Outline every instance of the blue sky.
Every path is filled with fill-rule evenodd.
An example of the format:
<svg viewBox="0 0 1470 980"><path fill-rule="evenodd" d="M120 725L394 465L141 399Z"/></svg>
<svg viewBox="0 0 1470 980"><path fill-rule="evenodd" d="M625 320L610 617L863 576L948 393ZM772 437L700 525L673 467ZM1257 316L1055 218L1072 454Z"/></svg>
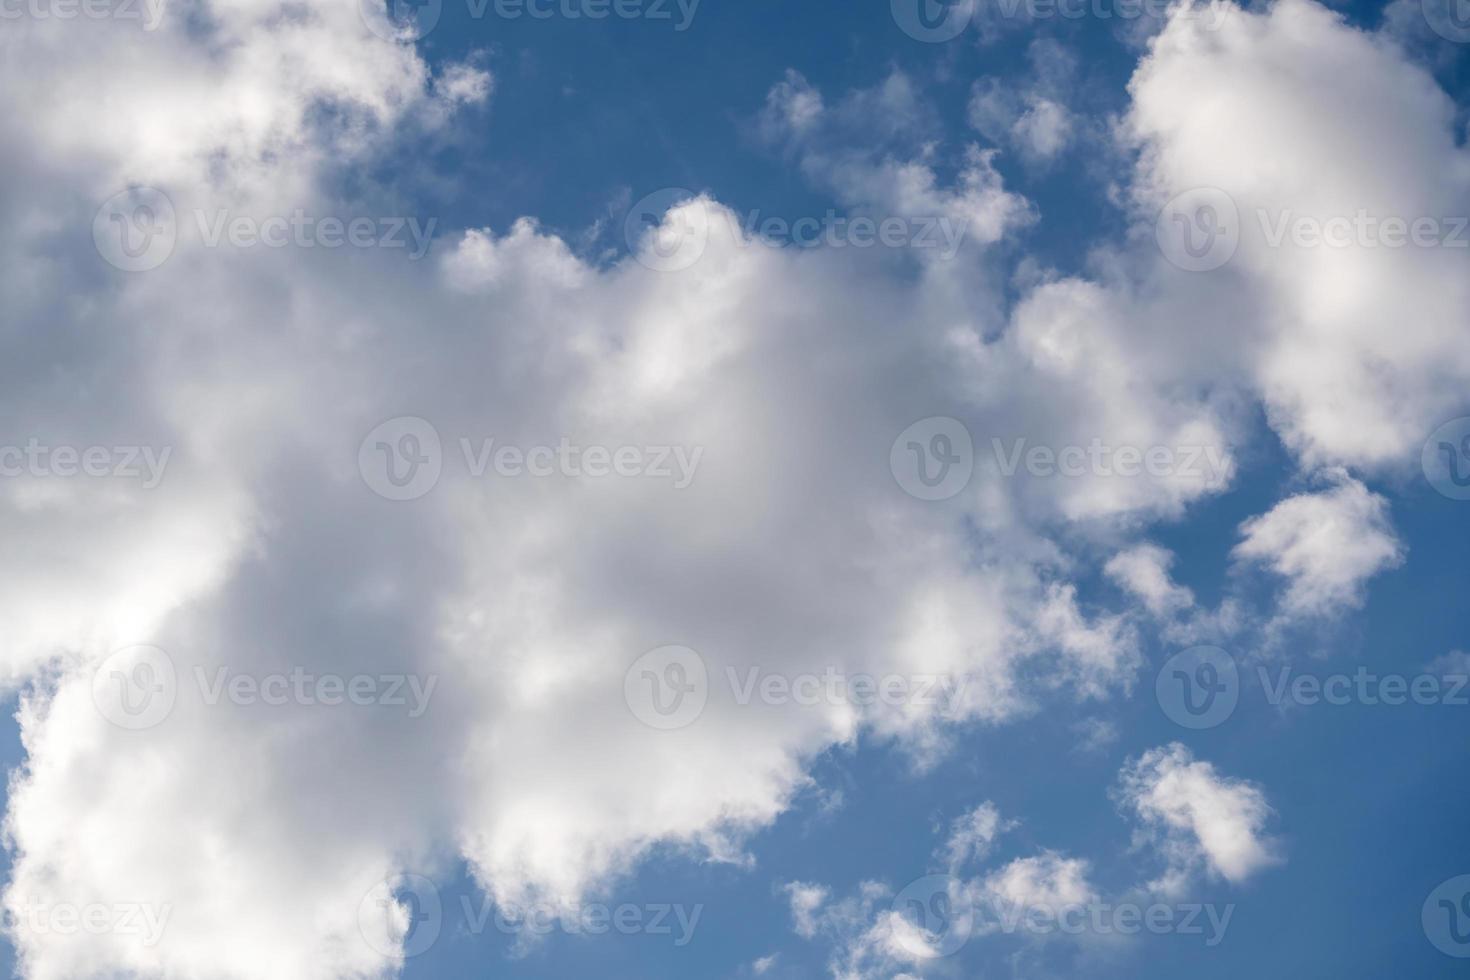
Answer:
<svg viewBox="0 0 1470 980"><path fill-rule="evenodd" d="M1464 39L1433 4L1217 3L1133 21L980 0L946 6L967 28L933 44L904 33L905 0L870 5L707 0L664 17L551 17L510 19L447 0L424 36L375 37L357 4L176 0L147 31L114 3L71 19L35 0L4 21L5 234L0 529L15 551L0 579L7 829L3 970L23 978L907 978L1463 976L1470 961L1469 793L1470 605L1463 601L1470 508L1470 312ZM789 684L828 674L960 686L955 702L739 695L743 671ZM1228 664L1225 718L1192 726L1177 666ZM1395 247L1378 223L1331 247L1299 235L1354 215L1433 224L1436 243ZM1160 472L1055 463L1093 444L1164 453ZM1382 704L1386 675L1436 692L1430 703ZM901 242L860 244L856 219L896 223ZM1165 915L1168 926L1119 936L1119 910ZM1024 913L1091 921L1075 931L1005 925ZM364 243L332 244L323 219L367 222ZM55 448L98 449L104 468L78 476ZM804 220L828 237L805 247L781 230ZM1200 259L1178 229L1229 245ZM140 941L132 913L167 923ZM958 235L942 255L919 229ZM568 921L626 922L583 936ZM423 255L391 242L423 230Z"/></svg>

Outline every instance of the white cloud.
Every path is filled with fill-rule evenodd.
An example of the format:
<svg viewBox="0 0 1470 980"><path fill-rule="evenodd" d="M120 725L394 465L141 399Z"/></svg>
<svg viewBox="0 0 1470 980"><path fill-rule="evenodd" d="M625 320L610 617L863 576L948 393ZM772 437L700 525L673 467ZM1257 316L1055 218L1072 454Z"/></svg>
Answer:
<svg viewBox="0 0 1470 980"><path fill-rule="evenodd" d="M1387 468L1411 461L1429 430L1460 407L1470 373L1468 256L1464 248L1271 245L1265 229L1288 219L1352 219L1361 211L1377 218L1441 218L1468 213L1465 154L1457 138L1454 105L1425 69L1407 59L1396 41L1345 26L1339 14L1310 0L1281 0L1262 11L1227 17L1212 31L1209 17L1175 17L1157 37L1130 84L1133 103L1125 131L1143 145L1143 165L1135 187L1149 221L1172 196L1193 188L1218 188L1229 195L1239 213L1240 246L1227 267L1208 276L1235 288L1247 302L1227 301L1209 321L1240 353L1217 362L1241 364L1266 405L1271 424L1308 467L1337 464Z"/></svg>
<svg viewBox="0 0 1470 980"><path fill-rule="evenodd" d="M1470 652L1454 650L1434 659L1423 668L1425 672L1445 678L1462 677L1470 676Z"/></svg>
<svg viewBox="0 0 1470 980"><path fill-rule="evenodd" d="M1041 916L1055 920L1068 910L1097 903L1100 895L1088 880L1089 862L1046 849L1035 855L1014 860L990 874L966 880L952 864L951 873L920 878L896 894L883 883L866 881L849 897L829 902L827 889L793 883L786 888L794 896L800 893L812 910L796 918L796 933L806 939L819 939L830 946L829 971L836 980L873 980L946 974L951 958L971 942L1004 933L1034 938L1057 934L1054 930L1025 929L1028 917ZM983 803L972 813L981 815L994 808Z"/></svg>
<svg viewBox="0 0 1470 980"><path fill-rule="evenodd" d="M1202 869L1237 884L1280 860L1276 843L1265 835L1265 826L1272 812L1262 791L1253 784L1219 775L1211 763L1196 760L1185 746L1174 743L1147 752L1126 764L1120 774L1119 793L1124 809L1133 813L1141 823L1139 840L1152 844L1166 861L1166 872L1150 886L1167 894L1181 894L1195 872Z"/></svg>
<svg viewBox="0 0 1470 980"><path fill-rule="evenodd" d="M160 487L22 476L0 485L0 530L13 560L0 577L4 677L26 688L20 718L27 758L8 799L14 862L6 902L131 900L173 908L162 942L143 948L117 935L12 933L30 978L113 974L325 980L393 972L402 956L363 937L358 905L378 881L404 869L434 874L462 858L497 901L566 903L613 882L659 845L729 861L806 786L812 757L868 735L931 758L964 723L992 722L1128 687L1139 659L1125 620L1082 605L1070 580L1103 545L1225 489L1256 397L1302 462L1388 466L1413 457L1420 434L1463 390L1465 279L1454 256L1258 255L1247 248L1228 278L1178 277L1146 249L1099 253L1096 280L1046 278L1010 310L992 245L1036 218L979 149L937 150L913 81L895 73L874 89L829 101L790 76L774 96L776 129L807 176L853 208L964 220L965 246L956 257L754 247L731 220L712 221L701 258L683 273L654 273L635 257L597 266L528 219L507 230L447 231L430 262L380 250L209 249L188 230L195 207L258 217L301 207L322 215L365 206L334 192L333 169L388 151L401 132L488 97L491 81L471 66L431 74L413 50L371 37L353 4L212 4L199 23L173 18L143 45L89 22L17 22L0 73L8 181L0 196L0 290L7 298L0 407L19 441L173 447ZM1136 77L1130 131L1146 145L1141 201L1213 181L1243 207L1463 209L1449 100L1395 52L1297 0L1204 34L1173 23ZM727 668L940 674L966 682L950 705L741 705L717 688L699 721L675 733L648 729L623 704L623 674L639 654L670 642L698 649L717 682ZM1348 480L1329 493L1291 500L1249 526L1243 552L1289 575L1294 603L1340 605L1390 556L1377 498ZM1233 880L1261 866L1260 794L1172 751L1136 768L1137 811L1185 866L1193 855ZM207 704L193 676L219 669L439 676L439 695L423 717L309 706ZM706 451L688 489L641 481L473 477L459 438L511 444L680 445ZM992 433L1041 445L1210 446L1224 463L1208 474L1041 476L1001 473L986 444ZM99 201L134 181L167 190L182 220L176 253L159 269L125 278L104 268L82 235ZM148 731L119 731L92 704L92 673L112 650L142 641L169 651L181 680L175 712ZM917 418L962 417L976 436L976 474L961 494L936 504L905 496L887 468L891 441ZM421 500L377 498L357 473L358 444L384 418L429 418L442 436L444 474ZM869 889L856 902L853 961L905 965L913 947ZM1326 569L1311 521L1324 514L1371 535L1344 543L1348 572Z"/></svg>
<svg viewBox="0 0 1470 980"><path fill-rule="evenodd" d="M967 863L980 860L987 856L996 837L1001 833L1016 826L1015 821L1003 820L993 802L986 800L953 821L949 836L943 847L946 863L952 873Z"/></svg>
<svg viewBox="0 0 1470 980"><path fill-rule="evenodd" d="M1089 863L1082 859L1070 858L1049 850L1034 856L1017 859L970 886L970 898L975 907L988 913L983 928L999 928L1027 910L1045 910L1053 916L1060 915L1063 909L1089 905L1098 901L1098 894L1088 880Z"/></svg>
<svg viewBox="0 0 1470 980"><path fill-rule="evenodd" d="M935 937L913 920L893 908L894 895L886 885L873 881L864 881L853 895L829 903L827 888L796 883L786 886L792 898L797 934L806 939L820 938L831 945L829 971L836 980L876 980L880 977L891 978L913 969L917 975L941 954ZM804 907L802 914L796 914L798 895Z"/></svg>
<svg viewBox="0 0 1470 980"><path fill-rule="evenodd" d="M817 932L817 918L829 896L829 890L824 886L800 882L790 882L785 887L792 913L795 933L804 938L812 938Z"/></svg>
<svg viewBox="0 0 1470 980"><path fill-rule="evenodd" d="M1074 141L1078 123L1066 102L1079 91L1076 83L1077 59L1070 51L1053 39L1037 39L1027 49L1030 71L1028 77L984 78L973 84L967 115L971 126L997 145L1016 148L1026 163L1045 165L1060 156Z"/></svg>
<svg viewBox="0 0 1470 980"><path fill-rule="evenodd" d="M1118 553L1104 565L1104 572L1122 587L1143 601L1149 612L1156 616L1164 616L1192 607L1195 601L1192 591L1173 582L1168 571L1174 560L1172 553L1156 545L1140 544Z"/></svg>
<svg viewBox="0 0 1470 980"><path fill-rule="evenodd" d="M1234 549L1235 556L1260 562L1289 581L1282 603L1287 613L1297 615L1324 615L1360 604L1364 582L1381 571L1401 564L1405 550L1390 526L1387 501L1350 477L1338 475L1332 489L1295 495L1275 505L1269 512L1246 521L1241 527L1243 539Z"/></svg>

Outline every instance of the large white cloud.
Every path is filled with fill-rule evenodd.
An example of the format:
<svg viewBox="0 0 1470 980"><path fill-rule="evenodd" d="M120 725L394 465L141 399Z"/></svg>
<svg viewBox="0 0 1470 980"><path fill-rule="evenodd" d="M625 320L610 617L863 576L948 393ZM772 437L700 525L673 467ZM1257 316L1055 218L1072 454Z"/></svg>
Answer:
<svg viewBox="0 0 1470 980"><path fill-rule="evenodd" d="M1411 62L1393 39L1348 28L1336 13L1309 0L1281 0L1263 13L1225 18L1217 30L1207 30L1200 19L1175 18L1155 40L1129 86L1134 100L1126 131L1145 149L1138 196L1152 210L1180 193L1207 187L1224 191L1238 212L1239 247L1226 269L1254 299L1245 310L1235 303L1199 312L1237 349L1278 433L1309 465L1341 463L1384 468L1412 457L1432 427L1464 404L1463 388L1470 371L1470 279L1470 236L1427 247L1377 231L1342 233L1342 219L1452 222L1470 206L1470 161L1456 136L1454 105L1425 69ZM1334 222L1337 246L1289 233L1280 246L1272 243L1280 230ZM1177 323L1190 334L1188 317Z"/></svg>
<svg viewBox="0 0 1470 980"><path fill-rule="evenodd" d="M4 191L4 408L14 442L172 448L161 483L23 476L0 483L0 526L16 557L0 578L7 632L0 660L12 684L31 681L20 715L28 762L12 785L7 821L15 858L7 905L132 902L171 908L163 938L12 929L27 975L50 979L132 970L166 976L312 978L382 975L401 963L390 922L358 916L375 883L404 869L434 874L461 855L497 900L566 903L617 878L657 845L740 860L744 832L772 821L805 784L808 759L866 732L931 761L961 724L1003 722L1060 699L1101 698L1127 688L1138 659L1127 622L1081 603L1069 580L1094 547L1227 487L1255 395L1305 464L1400 460L1465 375L1456 258L1305 257L1279 269L1243 254L1223 277L1177 275L1144 249L1101 255L1094 280L1046 278L1009 312L991 245L1036 217L975 149L937 160L931 133L901 120L921 99L901 75L872 91L825 100L794 76L771 97L768 133L791 147L803 172L848 204L881 214L963 220L970 231L956 256L884 249L778 250L750 242L720 203L701 197L664 217L665 233L702 221L708 240L688 269L657 272L657 234L612 266L590 262L530 221L443 238L430 262L387 249L210 248L192 228L193 213L387 215L329 191L331 171L488 94L489 80L462 65L432 76L412 51L368 34L353 5L208 4L146 36L121 36L117 22L24 23L4 62L6 160L34 192ZM1431 208L1460 200L1445 97L1393 51L1295 0L1204 37L1187 22L1169 26L1135 79L1132 130L1147 148L1141 199L1212 181L1248 206ZM474 476L459 440L516 446L676 446L702 455L688 487L652 477ZM384 705L209 704L197 679L218 672L409 675L438 686L420 715ZM158 269L125 277L102 267L85 238L99 200L136 180L167 191L180 218L176 253ZM954 695L939 702L741 702L730 675L828 671L952 679ZM153 728L118 729L94 705L93 675L110 652L140 642L167 650L179 677L174 711ZM695 649L709 671L708 705L688 727L660 732L624 703L624 672L644 652L670 643ZM384 500L363 481L358 448L378 423L403 415L427 419L442 440L442 476L418 500ZM963 419L977 450L971 481L943 502L905 494L889 468L892 443L916 419ZM1102 438L1116 446L1214 449L1214 469L1046 474L1004 463L1016 441L1057 450ZM1343 65L1373 109L1337 124ZM1262 132L1293 135L1270 146L1271 169L1230 152ZM1412 300L1414 325L1389 337L1366 324ZM1236 850L1206 848L1226 875L1252 864ZM881 149L864 151L853 131L874 118ZM1341 280L1355 283L1352 305L1333 301ZM1362 394L1339 426L1341 391Z"/></svg>

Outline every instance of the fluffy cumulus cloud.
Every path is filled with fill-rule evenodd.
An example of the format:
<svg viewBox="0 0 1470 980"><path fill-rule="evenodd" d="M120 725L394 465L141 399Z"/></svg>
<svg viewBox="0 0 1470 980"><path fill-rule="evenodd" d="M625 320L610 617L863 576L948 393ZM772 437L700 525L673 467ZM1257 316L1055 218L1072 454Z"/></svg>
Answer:
<svg viewBox="0 0 1470 980"><path fill-rule="evenodd" d="M1387 500L1355 480L1337 473L1337 484L1324 491L1297 494L1279 502L1267 513L1246 521L1241 528L1242 540L1233 551L1236 556L1263 564L1289 582L1282 600L1285 612L1295 615L1321 615L1361 603L1363 584L1374 574L1402 563L1405 550L1390 526Z"/></svg>
<svg viewBox="0 0 1470 980"><path fill-rule="evenodd" d="M11 932L27 977L353 978L394 974L403 961L399 919L372 914L378 882L406 871L434 876L463 859L495 901L569 903L614 881L657 846L729 861L808 784L807 763L826 748L870 736L932 761L958 729L1127 692L1139 660L1131 623L1082 601L1072 579L1105 545L1227 488L1256 402L1307 470L1330 462L1380 472L1405 462L1470 374L1462 259L1355 250L1261 252L1249 235L1218 277L1180 273L1146 241L1102 250L1091 278L1044 276L1010 309L997 244L1038 217L977 147L937 148L914 83L897 73L872 90L825 97L794 75L773 90L761 126L813 181L852 209L964 229L953 251L765 247L709 195L681 203L616 262L594 262L529 218L507 229L443 229L433 258L415 263L400 249L270 249L211 242L195 215L369 214L331 176L492 96L491 78L472 63L432 70L410 48L372 36L352 4L202 3L120 42L117 21L16 23L1 69L6 182L0 406L13 445L168 449L159 482L25 471L0 483L0 528L12 556L0 576L0 672L21 694L25 762L9 792ZM1207 34L1188 19L1169 24L1138 68L1127 129L1143 155L1133 186L1141 206L1203 184L1225 189L1240 208L1463 214L1465 172L1448 99L1393 49L1304 0L1288 0ZM1170 748L1130 768L1126 796L1178 869L1201 864L1235 881L1266 863L1261 794ZM1287 576L1289 603L1338 605L1391 556L1380 503L1347 479L1323 496L1292 499L1247 527L1245 552ZM102 200L139 183L168 195L178 242L160 267L127 275L100 264L86 233ZM829 672L950 680L943 698L746 698L745 678ZM18 927L27 905L126 901L171 910L161 942ZM962 421L975 446L971 478L937 501L904 473L906 428L940 415ZM704 710L673 732L637 709L640 655L676 643L696 658L649 671L684 684L702 667ZM912 964L924 943L869 890L843 908L855 963ZM249 684L298 676L408 680L405 705L244 696ZM1083 868L1048 859L1002 871L996 889L1080 893ZM1140 553L1114 573L1148 601L1173 603L1159 556ZM1060 475L1027 463L1030 448L1088 447L1098 439L1111 451ZM595 477L591 448L671 461L632 477ZM133 686L168 690L171 711L147 726L117 707ZM551 469L510 479L484 467L506 446ZM1120 447L1164 447L1166 464L1128 470L1109 461ZM1322 519L1353 556L1348 570L1323 567ZM798 928L820 931L830 899L805 890ZM665 245L694 229L693 259L672 270ZM982 818L962 829L966 854L988 833ZM410 494L416 466L438 475Z"/></svg>
<svg viewBox="0 0 1470 980"><path fill-rule="evenodd" d="M1157 849L1167 867L1152 887L1165 894L1180 894L1195 874L1203 872L1238 884L1280 860L1278 845L1265 832L1272 812L1260 787L1221 775L1209 761L1197 760L1185 746L1174 742L1129 761L1120 774L1119 797L1122 807L1140 821L1139 840Z"/></svg>
<svg viewBox="0 0 1470 980"><path fill-rule="evenodd" d="M1075 55L1051 39L1038 39L1027 48L1031 71L1023 85L1018 86L1014 78L987 77L974 83L968 107L969 123L993 144L1015 149L1029 165L1045 165L1059 157L1074 140L1078 123L1067 103L1077 90L1077 65Z"/></svg>
<svg viewBox="0 0 1470 980"><path fill-rule="evenodd" d="M1160 616L1192 607L1195 601L1192 591L1171 581L1169 570L1175 556L1166 550L1151 544L1140 544L1118 553L1105 564L1104 572L1124 589L1138 598L1153 615Z"/></svg>
<svg viewBox="0 0 1470 980"><path fill-rule="evenodd" d="M1250 300L1248 308L1226 303L1211 320L1237 349L1277 431L1307 465L1342 463L1384 469L1413 456L1431 428L1461 405L1470 365L1470 345L1465 344L1470 295L1465 248L1409 245L1393 225L1425 220L1441 228L1470 205L1470 163L1456 135L1454 104L1424 68L1409 61L1395 40L1346 27L1332 10L1307 0L1285 0L1256 15L1226 17L1217 31L1203 30L1200 19L1175 18L1157 38L1129 85L1134 101L1125 129L1143 148L1144 163L1135 190L1153 208L1183 193L1207 187L1222 192L1215 215L1237 227L1240 242L1228 266ZM1329 229L1330 244L1311 234L1315 227Z"/></svg>
<svg viewBox="0 0 1470 980"><path fill-rule="evenodd" d="M961 873L965 865L982 863L999 834L1019 824L1002 818L994 804L986 800L955 820L938 855L947 862L948 872L923 876L896 890L882 881L863 881L851 895L835 899L829 887L805 882L789 882L784 889L790 905L793 929L799 937L827 945L829 972L839 980L873 980L903 976L945 975L952 957L969 943L993 941L1002 935L1043 943L1058 936L1057 930L1027 925L1042 920L1054 921L1100 902L1100 893L1089 880L1090 862L1047 849L970 877Z"/></svg>
<svg viewBox="0 0 1470 980"><path fill-rule="evenodd" d="M831 948L829 967L833 976L845 980L866 980L870 978L918 975L944 954L940 939L901 909L904 898L879 881L865 881L848 897L829 902L827 889L795 882L788 886L795 931L805 939L819 938ZM928 899L934 891L925 889L921 898Z"/></svg>
<svg viewBox="0 0 1470 980"><path fill-rule="evenodd" d="M1054 851L1045 851L1028 858L1018 858L983 879L973 891L971 901L992 913L997 921L992 921L991 926L1001 927L1020 909L1047 909L1057 915L1060 909L1097 902L1097 893L1088 882L1088 863L1080 858L1068 858Z"/></svg>

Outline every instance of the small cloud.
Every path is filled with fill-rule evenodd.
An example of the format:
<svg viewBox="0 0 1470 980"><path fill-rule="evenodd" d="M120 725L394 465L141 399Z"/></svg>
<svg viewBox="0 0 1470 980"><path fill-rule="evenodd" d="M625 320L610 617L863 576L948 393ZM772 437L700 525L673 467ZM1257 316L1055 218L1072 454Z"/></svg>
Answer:
<svg viewBox="0 0 1470 980"><path fill-rule="evenodd" d="M1150 886L1166 895L1179 892L1200 867L1233 883L1241 883L1261 869L1280 862L1275 842L1266 836L1263 829L1272 812L1261 789L1245 781L1220 776L1211 763L1195 760L1190 750L1178 742L1152 750L1125 765L1120 774L1120 797L1125 808L1132 811L1143 824L1135 839L1152 845L1166 858L1167 870Z"/></svg>

